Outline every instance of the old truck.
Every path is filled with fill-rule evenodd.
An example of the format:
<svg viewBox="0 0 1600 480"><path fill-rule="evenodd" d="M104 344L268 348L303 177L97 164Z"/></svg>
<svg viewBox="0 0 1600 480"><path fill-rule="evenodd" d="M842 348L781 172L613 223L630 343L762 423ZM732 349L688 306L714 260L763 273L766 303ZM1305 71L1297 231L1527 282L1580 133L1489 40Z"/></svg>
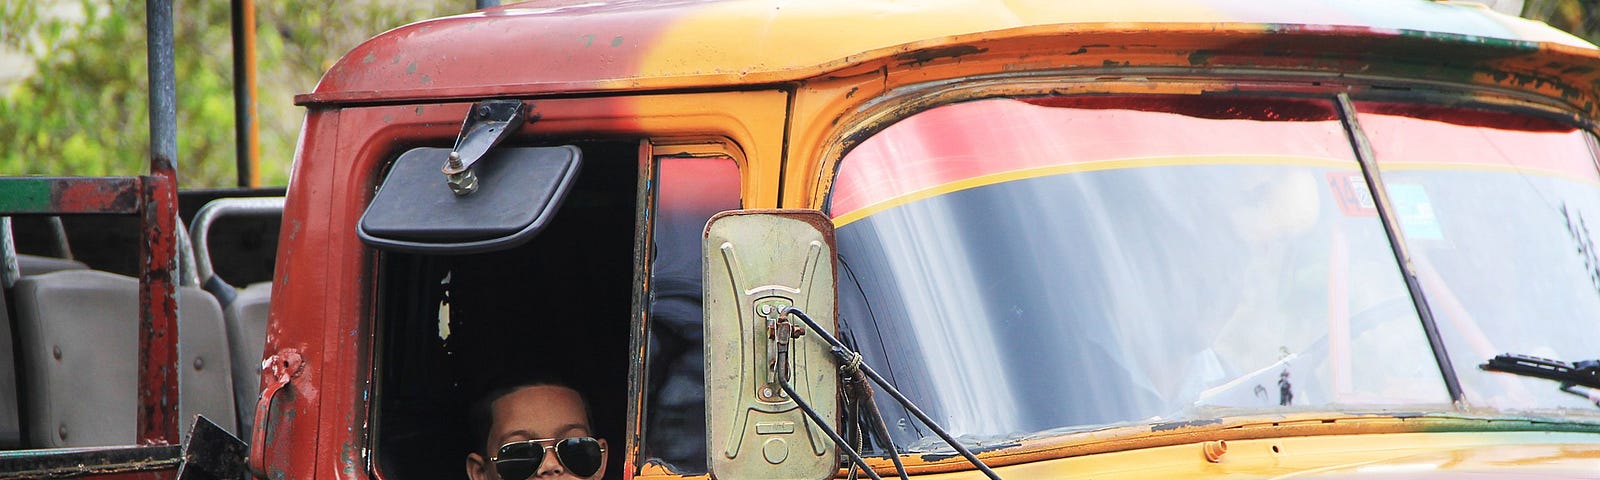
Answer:
<svg viewBox="0 0 1600 480"><path fill-rule="evenodd" d="M187 443L193 460L56 467L37 476L130 475L162 479L209 460L264 478L463 478L467 405L508 371L551 370L581 379L614 478L1147 478L1158 477L1581 478L1600 473L1600 260L1587 219L1599 217L1600 48L1546 26L1460 1L1381 2L1145 0L1117 2L722 1L718 2L532 2L415 23L381 34L351 51L296 103L308 109L280 227L259 376L235 415L251 418L247 453L221 435ZM94 447L0 453L0 460L113 451L121 455L172 447ZM190 422L190 395L142 406ZM151 360L198 371L188 357Z"/></svg>

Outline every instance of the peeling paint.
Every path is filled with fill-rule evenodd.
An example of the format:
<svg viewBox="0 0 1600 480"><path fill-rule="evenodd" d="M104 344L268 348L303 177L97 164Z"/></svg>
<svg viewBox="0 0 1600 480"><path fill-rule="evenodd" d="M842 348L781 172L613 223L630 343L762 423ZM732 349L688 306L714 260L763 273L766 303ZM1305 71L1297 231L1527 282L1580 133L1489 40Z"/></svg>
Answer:
<svg viewBox="0 0 1600 480"><path fill-rule="evenodd" d="M929 48L897 55L893 58L902 66L917 67L938 59L947 58L955 58L987 52L988 48L981 48L970 45L954 45L956 46Z"/></svg>

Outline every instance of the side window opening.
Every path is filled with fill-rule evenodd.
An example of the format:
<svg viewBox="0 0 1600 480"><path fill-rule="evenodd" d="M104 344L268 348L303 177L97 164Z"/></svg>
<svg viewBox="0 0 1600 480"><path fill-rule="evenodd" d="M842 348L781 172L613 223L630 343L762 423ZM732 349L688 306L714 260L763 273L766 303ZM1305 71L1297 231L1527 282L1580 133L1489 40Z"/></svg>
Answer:
<svg viewBox="0 0 1600 480"><path fill-rule="evenodd" d="M544 232L524 245L504 251L455 256L384 253L378 259L374 422L375 463L387 479L464 478L463 459L484 440L467 438L469 406L501 379L529 372L560 377L587 396L594 435L609 440L607 478L621 478L628 389L629 343L638 171L637 142L579 143L585 160L574 189Z"/></svg>
<svg viewBox="0 0 1600 480"><path fill-rule="evenodd" d="M701 157L657 157L654 223L650 241L652 251L648 310L650 322L644 420L646 431L640 457L645 464L657 465L677 474L706 474L702 330L702 264L701 241L707 221L718 212L741 208L739 170L733 159L725 156Z"/></svg>

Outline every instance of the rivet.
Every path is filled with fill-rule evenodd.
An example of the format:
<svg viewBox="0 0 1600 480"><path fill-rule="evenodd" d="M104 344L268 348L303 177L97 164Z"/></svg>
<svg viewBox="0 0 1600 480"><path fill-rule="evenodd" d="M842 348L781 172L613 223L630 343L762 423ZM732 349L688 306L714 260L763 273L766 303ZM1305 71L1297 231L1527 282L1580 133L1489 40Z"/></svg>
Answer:
<svg viewBox="0 0 1600 480"><path fill-rule="evenodd" d="M61 424L58 429L58 434L61 440L64 441L67 439L68 433L67 428L65 424Z"/></svg>
<svg viewBox="0 0 1600 480"><path fill-rule="evenodd" d="M198 371L204 369L204 362L202 357L196 357L193 364L194 369Z"/></svg>
<svg viewBox="0 0 1600 480"><path fill-rule="evenodd" d="M58 360L62 359L62 351L58 345L53 347L52 352L54 358Z"/></svg>
<svg viewBox="0 0 1600 480"><path fill-rule="evenodd" d="M1218 440L1214 441L1208 441L1203 443L1202 448L1203 453L1207 461L1213 463L1218 463L1220 459L1227 451L1228 447L1224 440Z"/></svg>

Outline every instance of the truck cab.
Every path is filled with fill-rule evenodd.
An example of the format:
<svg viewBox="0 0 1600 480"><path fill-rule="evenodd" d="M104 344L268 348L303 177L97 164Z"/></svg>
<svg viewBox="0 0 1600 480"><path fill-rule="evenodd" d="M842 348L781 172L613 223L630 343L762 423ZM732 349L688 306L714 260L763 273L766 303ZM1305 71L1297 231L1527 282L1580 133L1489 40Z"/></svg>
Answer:
<svg viewBox="0 0 1600 480"><path fill-rule="evenodd" d="M1165 0L1100 3L967 0L916 4L862 1L532 2L410 24L371 38L335 64L314 90L294 99L308 110L282 215L248 465L259 478L464 478L463 459L479 442L467 428L469 406L506 375L535 370L567 376L588 399L594 434L609 441L606 478L1138 478L1167 477L1580 478L1600 469L1600 281L1600 263L1586 219L1600 218L1600 48L1546 26L1459 1L1233 3Z"/></svg>

